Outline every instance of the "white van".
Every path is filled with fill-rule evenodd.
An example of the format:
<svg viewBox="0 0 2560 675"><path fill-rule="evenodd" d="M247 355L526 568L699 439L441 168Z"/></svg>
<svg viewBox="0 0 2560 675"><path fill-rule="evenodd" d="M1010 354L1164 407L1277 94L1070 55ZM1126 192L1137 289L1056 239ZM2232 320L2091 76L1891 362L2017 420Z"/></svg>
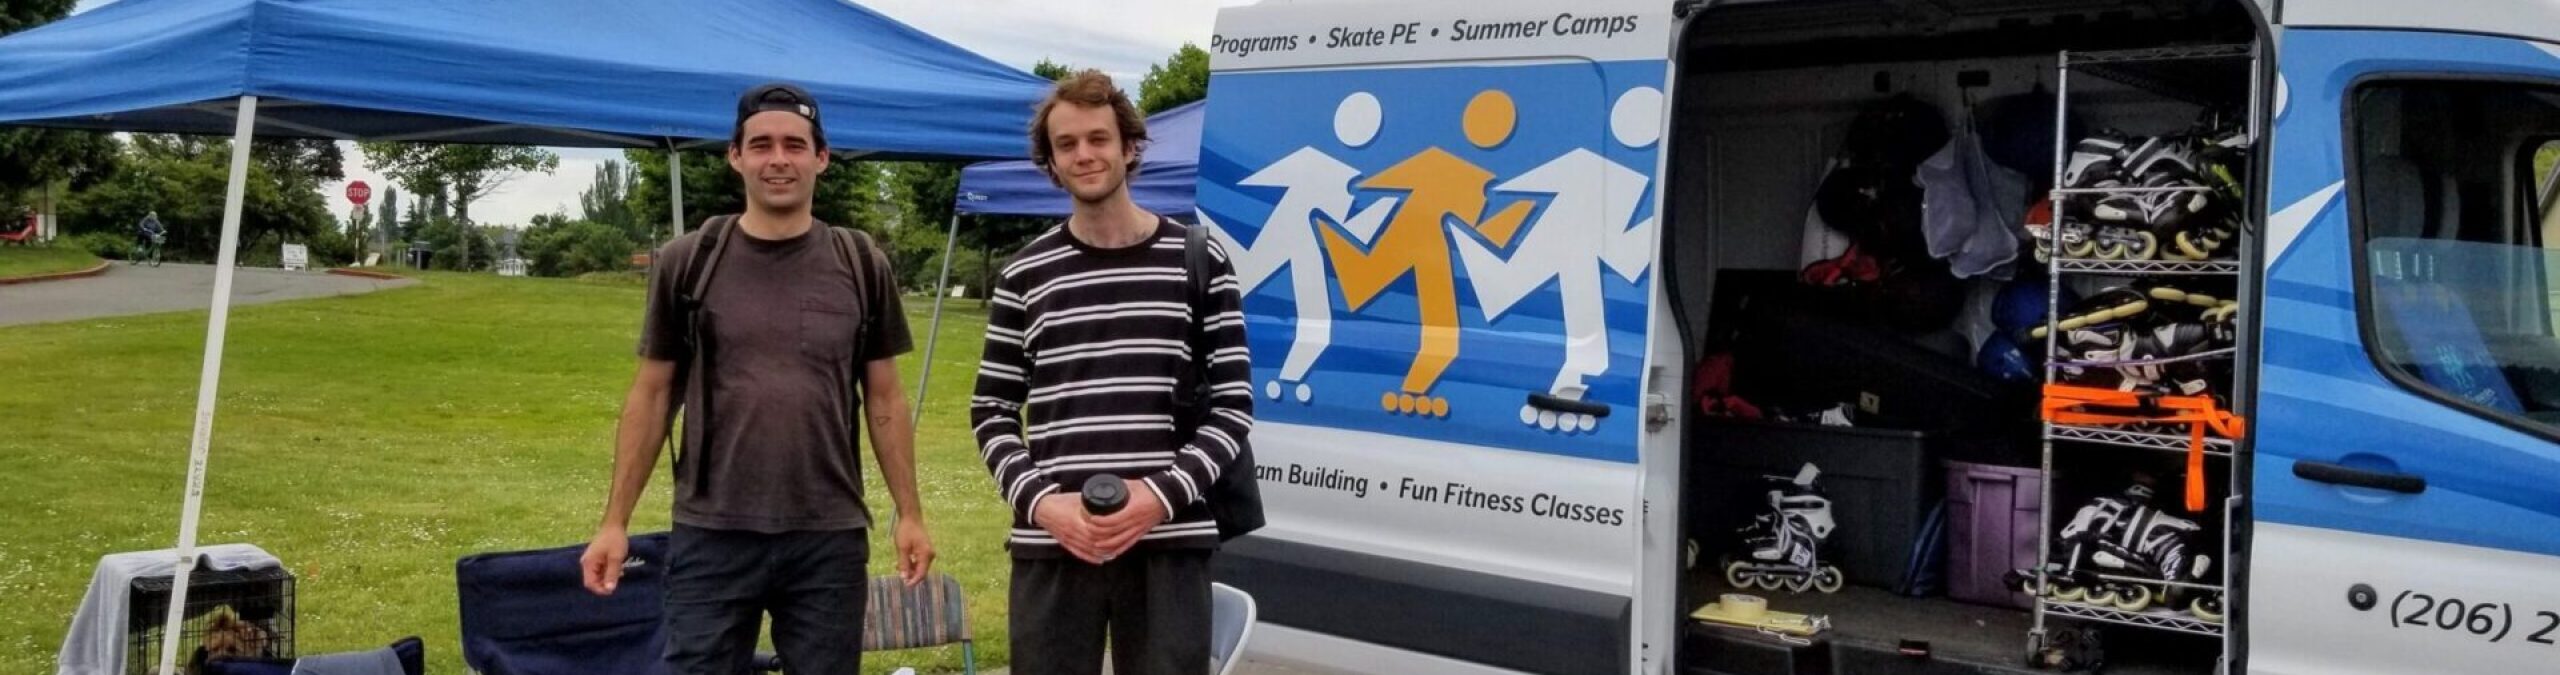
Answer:
<svg viewBox="0 0 2560 675"><path fill-rule="evenodd" d="M1197 215L1225 237L1245 279L1261 421L1254 435L1270 526L1225 548L1216 574L1260 599L1259 657L1323 669L1379 673L2021 673L2105 663L2114 673L2560 673L2560 257L2552 162L2560 153L2560 5L2547 0L1439 0L1264 3L1221 11L1216 31Z"/></svg>

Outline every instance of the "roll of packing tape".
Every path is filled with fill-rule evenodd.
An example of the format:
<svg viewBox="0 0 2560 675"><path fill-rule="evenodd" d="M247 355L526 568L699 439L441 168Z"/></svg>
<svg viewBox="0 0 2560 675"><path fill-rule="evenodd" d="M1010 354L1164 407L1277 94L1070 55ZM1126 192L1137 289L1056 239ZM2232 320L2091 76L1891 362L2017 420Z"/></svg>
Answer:
<svg viewBox="0 0 2560 675"><path fill-rule="evenodd" d="M1721 596L1722 604L1732 618L1744 620L1757 620L1765 615L1767 607L1766 599L1757 596L1737 593L1728 593Z"/></svg>

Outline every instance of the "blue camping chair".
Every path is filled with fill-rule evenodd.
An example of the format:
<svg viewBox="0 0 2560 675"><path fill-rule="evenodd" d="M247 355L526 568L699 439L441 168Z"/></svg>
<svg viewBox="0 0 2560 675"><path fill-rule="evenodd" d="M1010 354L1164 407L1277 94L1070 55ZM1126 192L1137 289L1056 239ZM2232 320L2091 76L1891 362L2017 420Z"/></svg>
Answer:
<svg viewBox="0 0 2560 675"><path fill-rule="evenodd" d="M411 635L379 649L307 656L296 658L216 658L202 664L201 668L194 671L204 675L293 675L298 672L334 675L425 675L424 646L420 638Z"/></svg>
<svg viewBox="0 0 2560 675"><path fill-rule="evenodd" d="M584 544L539 550L480 554L460 558L456 565L464 659L470 670L487 675L585 675L595 673L658 675L670 672L663 659L662 619L668 539L666 532L630 536L629 551L616 594L598 598L584 588L579 562ZM776 659L760 653L752 667L757 672L778 670Z"/></svg>

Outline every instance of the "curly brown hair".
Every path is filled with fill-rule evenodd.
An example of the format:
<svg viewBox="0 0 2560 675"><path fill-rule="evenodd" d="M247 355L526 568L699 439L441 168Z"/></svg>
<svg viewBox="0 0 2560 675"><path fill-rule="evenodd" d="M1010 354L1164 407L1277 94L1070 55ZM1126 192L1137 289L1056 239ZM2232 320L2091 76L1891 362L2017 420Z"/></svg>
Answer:
<svg viewBox="0 0 2560 675"><path fill-rule="evenodd" d="M1129 156L1127 170L1134 174L1139 164L1138 151L1148 139L1143 115L1127 95L1115 86L1112 80L1099 70L1087 69L1060 80L1036 106L1029 131L1031 155L1034 164L1055 179L1053 167L1054 153L1049 132L1049 114L1059 103L1070 103L1085 107L1110 106L1117 121L1118 131Z"/></svg>

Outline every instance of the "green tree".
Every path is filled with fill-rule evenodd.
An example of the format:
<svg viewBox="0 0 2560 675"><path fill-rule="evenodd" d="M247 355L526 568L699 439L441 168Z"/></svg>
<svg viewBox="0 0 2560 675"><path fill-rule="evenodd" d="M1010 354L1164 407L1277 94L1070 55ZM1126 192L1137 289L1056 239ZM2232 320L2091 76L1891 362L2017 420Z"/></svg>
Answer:
<svg viewBox="0 0 2560 675"><path fill-rule="evenodd" d="M344 180L343 153L336 141L325 139L253 139L252 144L252 159L275 175L286 180L312 183L316 189L319 184Z"/></svg>
<svg viewBox="0 0 2560 675"><path fill-rule="evenodd" d="M958 190L960 164L909 162L896 164L892 181L905 211L904 221L933 231L936 250L956 211L955 200ZM975 251L976 259L987 262L975 268L954 264L955 279L974 279L972 295L984 298L983 290L992 286L999 252L1010 253L1055 222L1048 219L1009 217L963 216L959 225L958 243L965 251ZM928 258L926 264L934 269L910 271L924 276L914 276L919 287L929 286L939 271L939 258ZM955 257L955 264L970 257Z"/></svg>
<svg viewBox="0 0 2560 675"><path fill-rule="evenodd" d="M1149 73L1141 80L1138 104L1143 112L1150 115L1187 103L1203 99L1208 93L1209 55L1194 44L1187 42L1163 64L1150 66Z"/></svg>
<svg viewBox="0 0 2560 675"><path fill-rule="evenodd" d="M146 213L157 212L169 231L168 254L173 260L212 260L217 250L229 173L229 140L138 134L121 155L124 169L99 184L73 194L65 206L65 229L72 234L91 232L127 233ZM282 176L253 161L244 186L240 241L308 242L337 225L316 185L305 177ZM268 253L244 246L244 259L257 260Z"/></svg>
<svg viewBox="0 0 2560 675"><path fill-rule="evenodd" d="M375 228L377 232L376 241L387 241L396 239L405 241L406 236L401 226L398 207L399 194L396 188L385 188L376 219Z"/></svg>
<svg viewBox="0 0 2560 675"><path fill-rule="evenodd" d="M598 167L589 188L580 194L581 213L584 220L611 226L624 232L627 238L647 238L649 220L640 216L644 211L631 199L635 178L625 162L608 160Z"/></svg>
<svg viewBox="0 0 2560 675"><path fill-rule="evenodd" d="M2551 181L2555 165L2560 165L2560 143L2550 143L2545 145L2537 152L2534 162L2534 175L2538 180Z"/></svg>
<svg viewBox="0 0 2560 675"><path fill-rule="evenodd" d="M1053 81L1061 81L1072 75L1077 71L1071 67L1043 57L1031 70L1033 75Z"/></svg>
<svg viewBox="0 0 2560 675"><path fill-rule="evenodd" d="M470 228L469 205L524 172L550 173L557 168L558 155L535 147L467 144L442 145L394 142L365 142L360 144L375 170L415 192L431 193L440 204L450 199L454 221ZM457 238L456 269L473 269L471 250L487 250L477 235Z"/></svg>
<svg viewBox="0 0 2560 675"><path fill-rule="evenodd" d="M821 174L813 199L813 216L825 223L867 229L876 235L886 230L878 215L883 191L884 170L874 162L836 161ZM744 209L745 183L729 165L724 151L687 151L683 153L684 229L691 231L713 216L741 213ZM626 159L631 163L633 177L628 201L646 225L640 229L648 235L634 238L637 243L660 241L670 236L664 219L668 206L668 171L664 150L626 150Z"/></svg>

